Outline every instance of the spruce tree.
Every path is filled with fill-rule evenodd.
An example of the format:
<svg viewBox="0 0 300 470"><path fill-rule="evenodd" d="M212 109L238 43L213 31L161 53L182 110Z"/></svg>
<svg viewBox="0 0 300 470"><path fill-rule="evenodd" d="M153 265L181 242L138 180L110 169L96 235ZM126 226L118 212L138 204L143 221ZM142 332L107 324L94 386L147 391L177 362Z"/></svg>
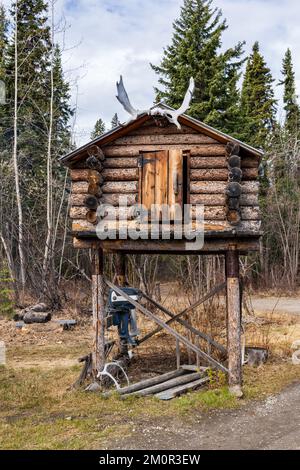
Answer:
<svg viewBox="0 0 300 470"><path fill-rule="evenodd" d="M8 40L7 36L8 30L8 22L5 11L4 6L0 3L0 151L2 154L2 150L5 150L5 137L7 122L7 107L5 102L6 100L6 57Z"/></svg>
<svg viewBox="0 0 300 470"><path fill-rule="evenodd" d="M100 118L96 121L94 128L94 129L91 134L91 139L94 139L98 137L104 133L105 131L105 125L104 121Z"/></svg>
<svg viewBox="0 0 300 470"><path fill-rule="evenodd" d="M164 51L163 58L159 66L150 64L153 69L159 76L159 83L164 89L156 89L156 101L163 100L172 107L179 108L187 88L190 76L194 77L196 86L193 100L189 109L188 114L226 132L235 133L237 126L236 122L239 118L239 96L237 85L242 64L243 42L221 53L222 35L227 28L226 20L222 19L222 12L212 7L212 0L184 0L180 16L173 24L174 31L172 42Z"/></svg>
<svg viewBox="0 0 300 470"><path fill-rule="evenodd" d="M290 49L287 49L286 53L283 60L282 71L282 79L278 84L284 87L283 100L284 105L284 109L286 113L285 121L285 125L287 130L292 133L297 132L300 122L300 111L299 106L297 102L296 87L295 80L295 73L293 68L292 57Z"/></svg>
<svg viewBox="0 0 300 470"><path fill-rule="evenodd" d="M53 131L53 156L57 158L67 152L70 148L70 141L71 137L70 132L70 118L74 112L70 106L70 88L69 84L65 79L63 69L62 67L61 52L59 45L55 45L53 66L54 84L54 94Z"/></svg>
<svg viewBox="0 0 300 470"><path fill-rule="evenodd" d="M18 42L18 134L18 147L20 159L20 166L25 179L27 171L33 172L36 177L44 178L44 160L46 152L48 127L47 116L49 109L50 92L48 78L50 63L50 53L51 49L50 32L48 24L48 12L47 3L43 0L19 0L17 4L12 3L11 14L14 18L16 7L18 12L17 38ZM15 48L13 40L8 49L7 71L8 91L9 108L13 108L15 63L14 62Z"/></svg>
<svg viewBox="0 0 300 470"><path fill-rule="evenodd" d="M7 41L8 22L5 11L4 7L1 3L0 6L0 78L4 83L5 77L5 61L7 46Z"/></svg>
<svg viewBox="0 0 300 470"><path fill-rule="evenodd" d="M241 131L241 138L246 142L256 147L265 148L267 138L270 132L275 128L276 103L274 96L273 84L274 80L259 49L259 43L255 42L250 56L248 59L244 78L242 86L241 99L241 115L243 118L243 125Z"/></svg>
<svg viewBox="0 0 300 470"><path fill-rule="evenodd" d="M111 124L111 129L113 129L119 126L120 124L120 123L117 113L115 113L112 119Z"/></svg>

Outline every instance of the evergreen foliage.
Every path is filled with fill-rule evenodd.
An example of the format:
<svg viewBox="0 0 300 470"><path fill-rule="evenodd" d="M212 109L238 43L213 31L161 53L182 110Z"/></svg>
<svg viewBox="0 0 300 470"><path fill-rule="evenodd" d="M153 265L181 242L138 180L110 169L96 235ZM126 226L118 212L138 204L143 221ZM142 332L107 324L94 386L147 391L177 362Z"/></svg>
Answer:
<svg viewBox="0 0 300 470"><path fill-rule="evenodd" d="M241 115L243 118L243 124L241 130L241 139L255 147L262 148L266 147L267 139L271 132L275 128L276 108L277 103L274 96L273 84L274 80L259 49L259 43L255 42L250 56L247 61L246 69L242 86L241 99Z"/></svg>
<svg viewBox="0 0 300 470"><path fill-rule="evenodd" d="M117 113L115 113L112 119L111 124L111 129L113 129L119 126L120 124L120 123Z"/></svg>
<svg viewBox="0 0 300 470"><path fill-rule="evenodd" d="M104 121L100 118L96 121L94 128L94 129L91 134L91 139L94 139L98 137L104 133L106 129L105 130L105 125Z"/></svg>
<svg viewBox="0 0 300 470"><path fill-rule="evenodd" d="M278 84L284 87L283 97L284 109L286 113L285 122L286 129L291 132L298 130L300 122L300 110L297 101L296 87L295 80L295 73L293 67L291 50L287 49L286 53L283 60L282 71L282 78Z"/></svg>
<svg viewBox="0 0 300 470"><path fill-rule="evenodd" d="M69 85L64 77L61 61L61 52L59 46L55 46L53 64L51 63L52 57L48 5L44 0L19 0L17 5L18 9L17 34L18 66L18 124L18 159L21 178L21 185L22 197L26 205L32 206L35 202L36 191L44 191L46 175L46 164L50 115L51 84L50 79L50 70L53 65L54 85L53 128L51 153L54 164L53 170L59 173L63 170L57 163L57 158L67 152L70 147L70 134L69 121L72 114L72 110L69 105L70 95ZM7 159L11 158L13 139L13 119L15 80L15 32L14 17L17 3L13 3L10 13L12 20L12 33L6 48L4 73L7 93L7 101L3 111L4 115L3 120L5 130L1 145L5 150Z"/></svg>
<svg viewBox="0 0 300 470"><path fill-rule="evenodd" d="M171 45L164 50L163 58L160 65L150 65L159 76L159 83L164 89L156 89L156 97L158 101L163 100L169 105L175 108L180 106L189 82L189 77L194 76L196 86L193 100L189 109L188 114L213 126L223 131L236 135L237 123L240 119L239 110L239 94L237 85L242 64L243 44L242 42L224 52L220 52L222 41L222 35L227 28L226 20L222 19L222 11L212 7L212 0L184 0L180 16L173 24L174 31Z"/></svg>

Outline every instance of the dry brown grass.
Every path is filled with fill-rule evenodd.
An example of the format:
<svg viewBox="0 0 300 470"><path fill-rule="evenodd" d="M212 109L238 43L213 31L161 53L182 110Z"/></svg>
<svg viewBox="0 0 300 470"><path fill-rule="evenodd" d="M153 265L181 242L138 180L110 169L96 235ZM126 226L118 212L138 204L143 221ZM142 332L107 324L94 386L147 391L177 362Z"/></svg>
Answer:
<svg viewBox="0 0 300 470"><path fill-rule="evenodd" d="M90 351L92 334L90 320L86 317L74 331L65 332L55 324L31 325L21 332L17 330L12 322L0 321L0 337L4 338L7 345L8 368L0 368L0 448L25 449L102 449L110 448L110 441L123 433L131 434L138 423L152 423L166 419L184 416L193 422L196 412L219 408L229 408L241 406L249 400L257 399L278 392L287 385L300 379L300 367L291 364L290 344L295 339L300 339L300 323L298 318L274 315L270 317L261 314L245 327L247 343L254 345L267 345L271 351L271 357L267 364L258 368L244 367L244 385L245 399L239 402L229 394L227 387L220 382L211 384L210 389L191 393L167 403L151 398L121 400L115 396L105 399L99 395L67 389L79 375L80 368L76 359ZM129 371L130 380L135 381L176 367L174 338L162 332L150 341L144 343L137 349ZM199 309L191 319L194 325L211 333L217 339L225 344L225 316L221 298L219 304ZM187 305L185 299L175 293L165 301L174 314ZM142 316L143 320L141 325L142 333L149 331L154 325ZM187 352L183 350L183 362L188 360Z"/></svg>

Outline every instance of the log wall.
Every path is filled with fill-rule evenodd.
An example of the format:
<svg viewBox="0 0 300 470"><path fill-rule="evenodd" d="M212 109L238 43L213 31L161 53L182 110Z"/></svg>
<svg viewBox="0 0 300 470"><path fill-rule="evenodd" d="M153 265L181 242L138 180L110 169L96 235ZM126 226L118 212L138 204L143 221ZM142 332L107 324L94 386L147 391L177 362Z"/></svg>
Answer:
<svg viewBox="0 0 300 470"><path fill-rule="evenodd" d="M189 203L194 204L204 204L205 229L221 231L233 228L227 220L226 195L226 190L228 183L228 157L226 153L226 146L186 126L182 126L182 131L178 131L176 127L172 125L162 128L152 123L146 122L143 126L127 135L101 148L105 158L100 162L97 170L88 169L82 160L71 172L71 177L73 182L70 203L70 216L73 220L73 232L82 232L95 230L95 223L89 207L86 203L87 196L92 196L98 205L105 204L118 205L120 196L127 197L127 205L131 206L139 202L139 163L141 153L163 150L180 149L184 151L184 158L188 158L189 185ZM242 186L242 193L240 197L241 222L236 229L258 233L260 225L260 216L258 204L258 157L243 156L241 151Z"/></svg>

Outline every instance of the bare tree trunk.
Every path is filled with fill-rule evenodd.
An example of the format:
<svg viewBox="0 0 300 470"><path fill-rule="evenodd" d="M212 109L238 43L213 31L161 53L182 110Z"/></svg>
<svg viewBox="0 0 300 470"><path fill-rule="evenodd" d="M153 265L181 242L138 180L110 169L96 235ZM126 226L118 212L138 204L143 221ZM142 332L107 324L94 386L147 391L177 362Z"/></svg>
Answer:
<svg viewBox="0 0 300 470"><path fill-rule="evenodd" d="M18 137L17 133L18 125L18 1L16 0L15 7L15 34L14 43L15 49L14 53L15 65L15 80L14 84L15 88L14 93L14 114L13 127L14 131L13 150L13 156L12 154L14 172L15 184L16 197L18 214L18 247L20 262L20 282L24 293L25 281L25 262L23 246L23 213L22 209L20 189L19 174L17 154L18 142Z"/></svg>
<svg viewBox="0 0 300 470"><path fill-rule="evenodd" d="M13 262L11 254L8 248L8 246L5 240L1 231L0 232L0 239L2 243L7 259L9 274L12 280L14 278Z"/></svg>
<svg viewBox="0 0 300 470"><path fill-rule="evenodd" d="M45 246L43 265L43 276L45 277L47 272L51 242L53 226L52 196L52 145L53 123L53 112L54 90L54 21L54 1L52 0L50 1L51 9L51 58L50 81L50 104L49 127L48 135L47 158L47 234Z"/></svg>

